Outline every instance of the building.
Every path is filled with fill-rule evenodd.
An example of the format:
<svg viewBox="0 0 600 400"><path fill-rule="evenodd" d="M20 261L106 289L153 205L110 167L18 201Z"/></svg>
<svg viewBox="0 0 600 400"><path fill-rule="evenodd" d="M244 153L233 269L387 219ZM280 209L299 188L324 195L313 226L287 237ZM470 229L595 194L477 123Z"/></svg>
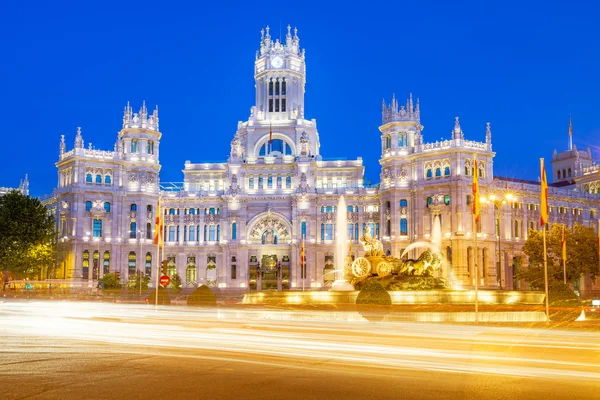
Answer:
<svg viewBox="0 0 600 400"><path fill-rule="evenodd" d="M153 240L154 219L159 197L164 215L164 258L168 260L168 275L179 274L186 288L204 284L230 290L282 290L327 288L333 283L335 222L339 198L343 194L347 205L348 233L354 257L363 254L358 240L368 225L390 254L401 257L409 244L420 241L429 242L436 226L441 227L443 252L448 260L441 274L464 286L472 285L476 257L480 276L482 287L510 289L520 287L513 280L513 267L526 262L520 256L529 228L538 228L540 183L494 176L491 126L482 127L483 142L468 140L457 117L448 140L427 142L421 122L419 101L410 97L402 106L394 96L382 109L380 185L365 186L363 160L327 160L322 156L316 120L305 118L306 57L296 30L288 28L284 43L271 38L268 28L262 32L254 69L256 100L247 121L238 122L226 163L184 162L184 185L159 184L159 148L161 136L157 109L149 115L145 105L135 115L128 103L125 108L122 125L112 152L86 148L79 128L73 149L67 152L64 135L61 139L57 189L48 204L55 212L59 231L61 254L60 277L92 282L100 275L118 269L123 279L139 270L155 275L157 255ZM600 201L596 194L600 187L600 173L588 153L571 149L552 158L552 175L557 181L550 186L551 223L595 225ZM483 195L498 198L509 193L516 199L503 206L483 205L481 222L474 228L470 201L475 156ZM305 247L306 269L299 262L302 241ZM474 233L479 236L478 254L474 254ZM417 258L417 249L405 256ZM378 145L366 137L365 145Z"/></svg>
<svg viewBox="0 0 600 400"><path fill-rule="evenodd" d="M28 175L26 174L24 179L21 180L18 187L14 188L6 187L0 187L0 196L4 195L10 192L11 191L16 190L25 195L29 195L29 184Z"/></svg>

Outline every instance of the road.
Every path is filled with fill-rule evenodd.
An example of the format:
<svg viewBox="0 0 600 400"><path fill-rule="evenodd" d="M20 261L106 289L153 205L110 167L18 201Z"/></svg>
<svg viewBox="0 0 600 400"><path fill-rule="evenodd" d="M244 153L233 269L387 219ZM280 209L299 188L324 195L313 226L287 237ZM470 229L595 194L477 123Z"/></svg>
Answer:
<svg viewBox="0 0 600 400"><path fill-rule="evenodd" d="M7 399L381 399L563 399L600 399L600 332L469 325L401 322L369 322L355 312L315 311L292 311L234 308L192 309L184 307L155 308L142 305L46 301L6 301L0 304L0 398Z"/></svg>

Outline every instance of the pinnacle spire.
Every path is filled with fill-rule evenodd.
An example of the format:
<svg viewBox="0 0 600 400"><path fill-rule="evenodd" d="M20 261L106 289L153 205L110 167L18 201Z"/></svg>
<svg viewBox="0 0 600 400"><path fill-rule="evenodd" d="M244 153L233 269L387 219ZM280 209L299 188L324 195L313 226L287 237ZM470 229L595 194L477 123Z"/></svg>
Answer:
<svg viewBox="0 0 600 400"><path fill-rule="evenodd" d="M569 117L569 150L573 150L572 129L572 119L570 115Z"/></svg>
<svg viewBox="0 0 600 400"><path fill-rule="evenodd" d="M492 140L492 134L491 129L490 122L487 122L486 125L486 142L487 144L491 144Z"/></svg>

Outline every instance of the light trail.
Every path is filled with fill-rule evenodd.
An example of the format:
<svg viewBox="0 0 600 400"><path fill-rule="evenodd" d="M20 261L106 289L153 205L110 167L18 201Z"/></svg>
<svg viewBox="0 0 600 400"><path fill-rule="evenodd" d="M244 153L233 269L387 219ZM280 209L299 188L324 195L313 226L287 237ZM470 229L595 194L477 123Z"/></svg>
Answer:
<svg viewBox="0 0 600 400"><path fill-rule="evenodd" d="M408 369L471 374L488 374L517 377L560 378L597 381L600 377L600 334L587 332L523 328L388 322L368 323L357 312L313 311L286 311L257 309L197 309L166 307L156 311L149 306L72 302L5 302L0 305L0 336L4 341L2 362L10 361L10 353L24 352L17 339L22 336L30 336L100 343L110 351L152 355L169 353L169 349L187 349L196 350L189 357L261 363L260 358L269 358L267 364L306 369L305 361L320 362L318 369L335 368L347 365L404 370ZM129 350L124 345L134 346L136 350Z"/></svg>

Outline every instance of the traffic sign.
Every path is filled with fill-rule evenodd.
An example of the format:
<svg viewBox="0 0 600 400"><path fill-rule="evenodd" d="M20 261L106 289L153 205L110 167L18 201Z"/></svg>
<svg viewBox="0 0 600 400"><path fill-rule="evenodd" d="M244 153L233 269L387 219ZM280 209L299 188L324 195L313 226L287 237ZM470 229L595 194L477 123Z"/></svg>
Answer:
<svg viewBox="0 0 600 400"><path fill-rule="evenodd" d="M161 286L165 287L165 286L169 285L170 281L170 277L167 275L162 275L160 278L160 282Z"/></svg>

